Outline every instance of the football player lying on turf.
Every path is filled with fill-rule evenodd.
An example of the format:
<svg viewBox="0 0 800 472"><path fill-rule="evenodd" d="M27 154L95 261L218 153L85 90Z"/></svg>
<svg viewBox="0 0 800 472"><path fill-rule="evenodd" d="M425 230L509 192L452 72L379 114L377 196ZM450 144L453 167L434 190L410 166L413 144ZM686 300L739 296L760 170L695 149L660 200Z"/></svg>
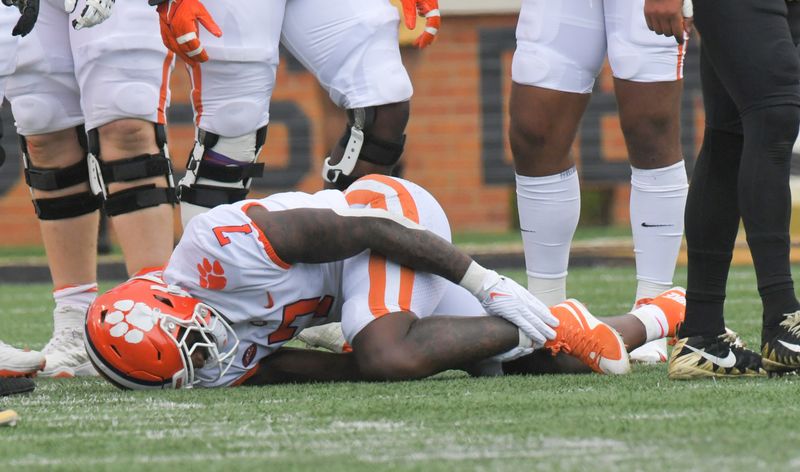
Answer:
<svg viewBox="0 0 800 472"><path fill-rule="evenodd" d="M452 368L463 368L494 356L507 360L542 347L570 352L600 373L626 374L630 367L623 339L610 326L597 320L579 303L571 300L550 310L513 281L483 268L448 242L450 232L446 216L434 198L421 187L401 179L372 175L361 178L344 193L329 189L313 194L293 192L221 206L192 219L162 275L145 272L99 297L89 309L86 326L87 351L99 371L114 384L128 388L176 388L196 385L208 387L309 380L393 380L421 378ZM672 334L684 309L674 292L658 299L638 316L625 316L615 321L629 344L639 345L652 336L650 326L664 326L657 336ZM315 351L278 349L306 327L339 320L354 353L344 355ZM490 316L446 317L439 307L453 307L470 295L470 291Z"/></svg>

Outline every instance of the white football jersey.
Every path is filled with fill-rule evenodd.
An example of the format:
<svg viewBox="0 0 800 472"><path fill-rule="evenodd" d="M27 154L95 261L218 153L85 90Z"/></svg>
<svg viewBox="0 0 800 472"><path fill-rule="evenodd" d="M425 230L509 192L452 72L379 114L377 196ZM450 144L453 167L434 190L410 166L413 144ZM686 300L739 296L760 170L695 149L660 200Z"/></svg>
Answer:
<svg viewBox="0 0 800 472"><path fill-rule="evenodd" d="M244 380L249 372L253 372L261 359L275 351L306 327L332 321L328 316L340 313L342 261L320 264L287 264L276 255L264 234L247 216L246 211L250 206L260 205L272 211L300 208L347 208L348 204L341 191L325 190L312 194L293 192L277 194L260 200L248 200L218 207L193 218L187 227L164 272L164 280L185 289L193 296L216 308L232 325L240 340L239 351L232 366L225 376L207 387L235 384Z"/></svg>

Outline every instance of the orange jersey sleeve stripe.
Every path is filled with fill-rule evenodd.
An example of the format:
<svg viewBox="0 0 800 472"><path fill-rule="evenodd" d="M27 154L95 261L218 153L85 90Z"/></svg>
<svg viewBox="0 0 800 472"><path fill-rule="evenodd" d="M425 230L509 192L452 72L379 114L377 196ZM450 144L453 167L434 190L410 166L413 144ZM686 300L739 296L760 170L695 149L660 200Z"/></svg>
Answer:
<svg viewBox="0 0 800 472"><path fill-rule="evenodd" d="M251 220L251 226L256 230L257 236L270 260L280 267L288 270L291 266L291 265L282 260L276 253L274 249L264 233L263 232L260 227ZM247 210L254 206L260 206L265 209L267 208L257 202L252 202L242 206L241 209L243 213L247 216Z"/></svg>
<svg viewBox="0 0 800 472"><path fill-rule="evenodd" d="M159 124L166 124L166 114L167 100L169 93L169 85L171 73L171 68L174 57L174 53L172 51L168 51L164 60L162 72L162 81L159 98L157 118Z"/></svg>

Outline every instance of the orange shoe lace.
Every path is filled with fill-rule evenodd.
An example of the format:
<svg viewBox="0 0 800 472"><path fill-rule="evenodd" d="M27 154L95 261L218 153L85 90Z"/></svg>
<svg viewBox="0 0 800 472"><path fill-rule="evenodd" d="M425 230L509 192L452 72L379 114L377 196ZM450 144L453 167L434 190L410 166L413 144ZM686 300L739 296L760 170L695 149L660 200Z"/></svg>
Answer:
<svg viewBox="0 0 800 472"><path fill-rule="evenodd" d="M602 352L602 346L596 338L590 336L586 336L585 331L581 328L576 328L573 326L565 326L562 331L561 336L550 345L546 346L554 357L560 350L576 357L586 364L596 372L600 372L599 362ZM565 339L570 339L574 341L572 344L566 342ZM592 352L596 353L593 360L590 356Z"/></svg>

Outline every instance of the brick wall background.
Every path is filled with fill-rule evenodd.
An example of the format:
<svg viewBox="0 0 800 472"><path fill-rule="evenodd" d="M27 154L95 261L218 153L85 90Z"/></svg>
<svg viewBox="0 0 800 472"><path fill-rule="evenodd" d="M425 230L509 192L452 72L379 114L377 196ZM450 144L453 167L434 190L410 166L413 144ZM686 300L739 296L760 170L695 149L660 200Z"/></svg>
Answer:
<svg viewBox="0 0 800 472"><path fill-rule="evenodd" d="M514 48L515 14L489 16L446 16L442 33L434 46L422 51L404 47L403 58L415 87L404 162L404 176L426 187L439 199L449 216L455 230L503 230L513 225L513 173L506 135L511 56ZM344 127L344 116L330 101L311 75L289 57L283 55L271 109L271 121L266 145L260 158L267 166L265 178L253 186L253 195L258 196L289 189L312 191L321 188L320 169L330 145L338 139ZM610 217L615 222L626 222L629 172L624 144L618 124L609 71L605 68L597 86L573 150L580 163L584 189L606 189L610 196ZM0 170L0 209L4 231L0 245L31 245L39 243L39 231L22 174L8 104L2 110L5 134L2 143L8 155L4 166ZM179 63L172 76L173 101L169 113L169 137L170 151L179 177L182 173L193 139L186 72ZM702 135L703 118L697 63L697 44L695 40L690 45L686 63L686 75L682 117L684 154L693 157Z"/></svg>

